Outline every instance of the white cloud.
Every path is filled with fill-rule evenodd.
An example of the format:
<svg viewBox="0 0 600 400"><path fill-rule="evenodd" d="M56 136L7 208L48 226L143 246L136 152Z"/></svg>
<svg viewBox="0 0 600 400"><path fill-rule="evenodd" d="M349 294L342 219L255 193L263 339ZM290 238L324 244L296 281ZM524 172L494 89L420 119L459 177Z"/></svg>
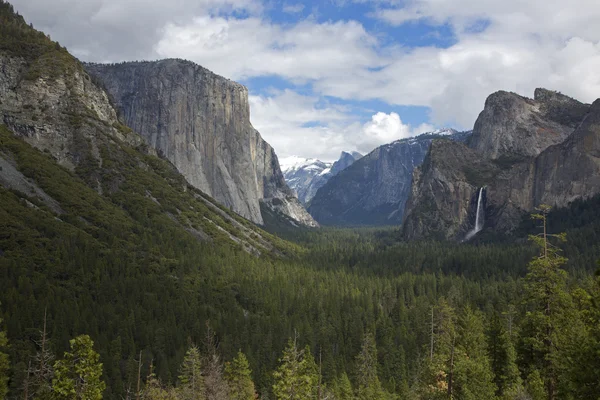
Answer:
<svg viewBox="0 0 600 400"><path fill-rule="evenodd" d="M126 59L177 57L189 59L231 79L276 75L293 84L301 84L313 91L310 96L296 97L290 93L278 93L268 97L254 97L252 112L255 123L279 152L293 154L296 147L303 149L303 134L307 136L322 155L364 146L364 123L333 106L316 107L317 99L326 96L355 100L379 99L391 105L414 105L431 107L432 124L471 128L488 95L497 90L508 90L531 96L536 86L554 89L590 103L600 95L600 5L597 0L408 0L355 1L374 5L372 16L393 25L409 24L416 21L451 27L455 43L448 48L428 47L404 48L384 31L367 31L361 22L326 20L311 17L286 24L270 20L265 11L274 4L257 0L173 0L169 2L154 0L13 0L15 7L39 28L45 30L84 59L95 61L118 61ZM382 126L370 131L373 138L391 137ZM283 4L282 10L300 10L301 1ZM393 125L389 114L381 121ZM334 0L342 6L353 0Z"/></svg>
<svg viewBox="0 0 600 400"><path fill-rule="evenodd" d="M87 61L109 62L156 58L153 48L162 36L162 28L168 23L188 24L194 16L227 14L234 11L257 15L262 13L263 7L261 0L93 0L10 0L15 8L38 29L48 33L77 56Z"/></svg>
<svg viewBox="0 0 600 400"><path fill-rule="evenodd" d="M318 23L310 20L302 21L289 27L274 24L259 18L233 18L204 16L195 18L191 23L181 24L170 23L165 26L162 38L155 47L156 53L161 57L177 57L190 59L218 73L234 79L256 76L277 75L299 82L313 81L340 76L348 76L357 71L383 66L387 61L376 53L377 41L375 37L367 33L362 25L354 21L345 21Z"/></svg>
<svg viewBox="0 0 600 400"><path fill-rule="evenodd" d="M272 145L280 158L295 156L306 158L317 158L327 162L337 160L341 151L358 151L365 154L379 146L399 139L434 130L433 126L424 123L416 127L403 123L399 115L393 111L389 114L381 112L374 114L369 122L363 124L353 115L352 111L328 104L316 106L321 102L317 97L301 95L289 90L284 90L267 97L261 96L250 96L251 116L252 123L261 133L264 139Z"/></svg>
<svg viewBox="0 0 600 400"><path fill-rule="evenodd" d="M397 140L407 138L426 131L432 131L433 127L427 124L423 124L415 129L412 128L410 124L404 124L398 114L394 112L387 114L383 112L379 112L372 116L372 120L364 124L363 129L365 136L366 142L375 144L372 147Z"/></svg>

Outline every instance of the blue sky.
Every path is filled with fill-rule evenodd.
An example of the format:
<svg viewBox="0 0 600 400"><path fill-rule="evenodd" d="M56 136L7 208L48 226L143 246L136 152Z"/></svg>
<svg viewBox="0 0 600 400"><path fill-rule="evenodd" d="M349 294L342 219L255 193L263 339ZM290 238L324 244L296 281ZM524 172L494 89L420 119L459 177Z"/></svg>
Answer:
<svg viewBox="0 0 600 400"><path fill-rule="evenodd" d="M106 62L177 57L191 60L219 74L245 84L249 88L252 123L282 158L293 155L334 161L342 150L357 150L365 153L382 144L440 127L471 129L488 95L498 90L507 90L531 97L536 86L558 90L588 103L600 96L600 5L597 0L394 0L337 0L315 1L230 0L56 0L13 0L15 7L38 28L47 32L82 60Z"/></svg>

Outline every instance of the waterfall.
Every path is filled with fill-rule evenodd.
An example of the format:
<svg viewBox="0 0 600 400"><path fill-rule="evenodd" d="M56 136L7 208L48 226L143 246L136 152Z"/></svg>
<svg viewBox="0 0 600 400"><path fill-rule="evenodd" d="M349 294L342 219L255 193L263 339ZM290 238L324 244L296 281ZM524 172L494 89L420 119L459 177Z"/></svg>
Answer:
<svg viewBox="0 0 600 400"><path fill-rule="evenodd" d="M468 232L464 240L469 240L479 232L483 229L484 219L483 196L484 186L479 189L476 213L476 219L474 228Z"/></svg>

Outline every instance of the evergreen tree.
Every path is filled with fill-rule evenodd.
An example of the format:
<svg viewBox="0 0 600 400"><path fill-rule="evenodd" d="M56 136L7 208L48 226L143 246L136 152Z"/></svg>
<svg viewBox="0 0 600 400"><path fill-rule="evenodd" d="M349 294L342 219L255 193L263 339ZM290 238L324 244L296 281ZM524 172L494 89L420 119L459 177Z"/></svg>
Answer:
<svg viewBox="0 0 600 400"><path fill-rule="evenodd" d="M179 397L177 391L172 388L166 388L162 386L158 378L152 373L148 377L146 383L145 389L142 396L142 400L176 400L185 399L185 397Z"/></svg>
<svg viewBox="0 0 600 400"><path fill-rule="evenodd" d="M427 356L423 361L423 365L416 391L422 398L431 399L447 399L452 392L454 381L454 369L455 361L454 357L457 343L457 319L455 309L442 297L432 312L433 314L432 323L430 327L430 342L427 347Z"/></svg>
<svg viewBox="0 0 600 400"><path fill-rule="evenodd" d="M193 400L204 399L205 397L204 377L202 376L201 365L201 358L199 349L195 345L191 345L186 352L184 359L180 367L179 384L178 391L179 395L182 400Z"/></svg>
<svg viewBox="0 0 600 400"><path fill-rule="evenodd" d="M71 400L101 400L103 392L106 386L101 379L102 371L102 365L99 361L99 355L93 348L93 342L88 335L80 335L70 341L70 347L71 351L64 353L64 358L56 362L54 365L55 376L52 383L54 393L58 399Z"/></svg>
<svg viewBox="0 0 600 400"><path fill-rule="evenodd" d="M0 399L4 399L8 392L8 382L9 362L9 358L8 354L4 352L8 346L8 339L5 331L0 329ZM0 318L0 328L2 323L2 318Z"/></svg>
<svg viewBox="0 0 600 400"><path fill-rule="evenodd" d="M560 241L566 241L566 234L547 234L547 215L550 210L549 206L543 205L538 208L539 212L531 217L542 222L543 232L538 235L531 235L530 239L540 248L540 255L536 257L530 262L528 267L529 271L525 279L525 289L529 308L525 318L525 342L533 351L533 367L539 370L545 385L548 400L554 400L558 393L558 383L561 366L560 353L561 346L566 338L564 330L566 321L574 315L569 294L566 288L567 273L560 267L568 261L561 254L561 250L550 242L549 238L555 238Z"/></svg>
<svg viewBox="0 0 600 400"><path fill-rule="evenodd" d="M336 400L355 400L354 392L348 375L344 372L338 377L334 383L333 388L334 395Z"/></svg>
<svg viewBox="0 0 600 400"><path fill-rule="evenodd" d="M370 333L366 333L363 338L361 350L356 359L357 371L357 381L358 385L357 396L359 400L377 400L386 398L386 394L383 389L380 381L378 377L377 368L378 364L377 359L377 350L374 336Z"/></svg>
<svg viewBox="0 0 600 400"><path fill-rule="evenodd" d="M475 312L467 305L459 319L457 344L451 357L454 364L451 368L453 381L449 391L450 398L457 398L467 400L495 399L496 386L493 382L493 375L487 353L486 339L484 331L484 321L479 312Z"/></svg>
<svg viewBox="0 0 600 400"><path fill-rule="evenodd" d="M239 350L237 356L230 362L226 363L224 374L230 390L230 399L235 400L250 400L255 399L256 396L254 384L251 376L252 372L250 369L249 363L245 355Z"/></svg>
<svg viewBox="0 0 600 400"><path fill-rule="evenodd" d="M506 323L502 320L497 312L494 313L490 324L489 341L488 346L494 379L494 382L498 388L497 393L500 398L510 399L515 398L518 394L523 392L523 384L517 364L517 353L514 342L516 335L516 330L513 326L514 307L511 306L507 312L503 313L506 318Z"/></svg>
<svg viewBox="0 0 600 400"><path fill-rule="evenodd" d="M315 398L319 381L318 370L316 364L308 346L300 351L297 346L297 337L292 340L290 338L280 360L280 365L273 374L275 381L272 389L276 399L281 400L307 400Z"/></svg>

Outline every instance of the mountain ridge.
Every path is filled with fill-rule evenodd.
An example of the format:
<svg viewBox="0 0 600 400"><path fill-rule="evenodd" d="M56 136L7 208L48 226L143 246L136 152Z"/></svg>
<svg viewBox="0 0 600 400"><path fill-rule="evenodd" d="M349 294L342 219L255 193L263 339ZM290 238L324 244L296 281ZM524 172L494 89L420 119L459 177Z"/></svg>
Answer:
<svg viewBox="0 0 600 400"><path fill-rule="evenodd" d="M441 137L449 137L455 140L465 140L469 133L450 130L426 133L413 137L399 140L380 146L338 174L318 190L308 210L320 224L327 225L355 226L362 225L398 225L402 222L404 205L408 197L413 169L421 164L433 139Z"/></svg>

